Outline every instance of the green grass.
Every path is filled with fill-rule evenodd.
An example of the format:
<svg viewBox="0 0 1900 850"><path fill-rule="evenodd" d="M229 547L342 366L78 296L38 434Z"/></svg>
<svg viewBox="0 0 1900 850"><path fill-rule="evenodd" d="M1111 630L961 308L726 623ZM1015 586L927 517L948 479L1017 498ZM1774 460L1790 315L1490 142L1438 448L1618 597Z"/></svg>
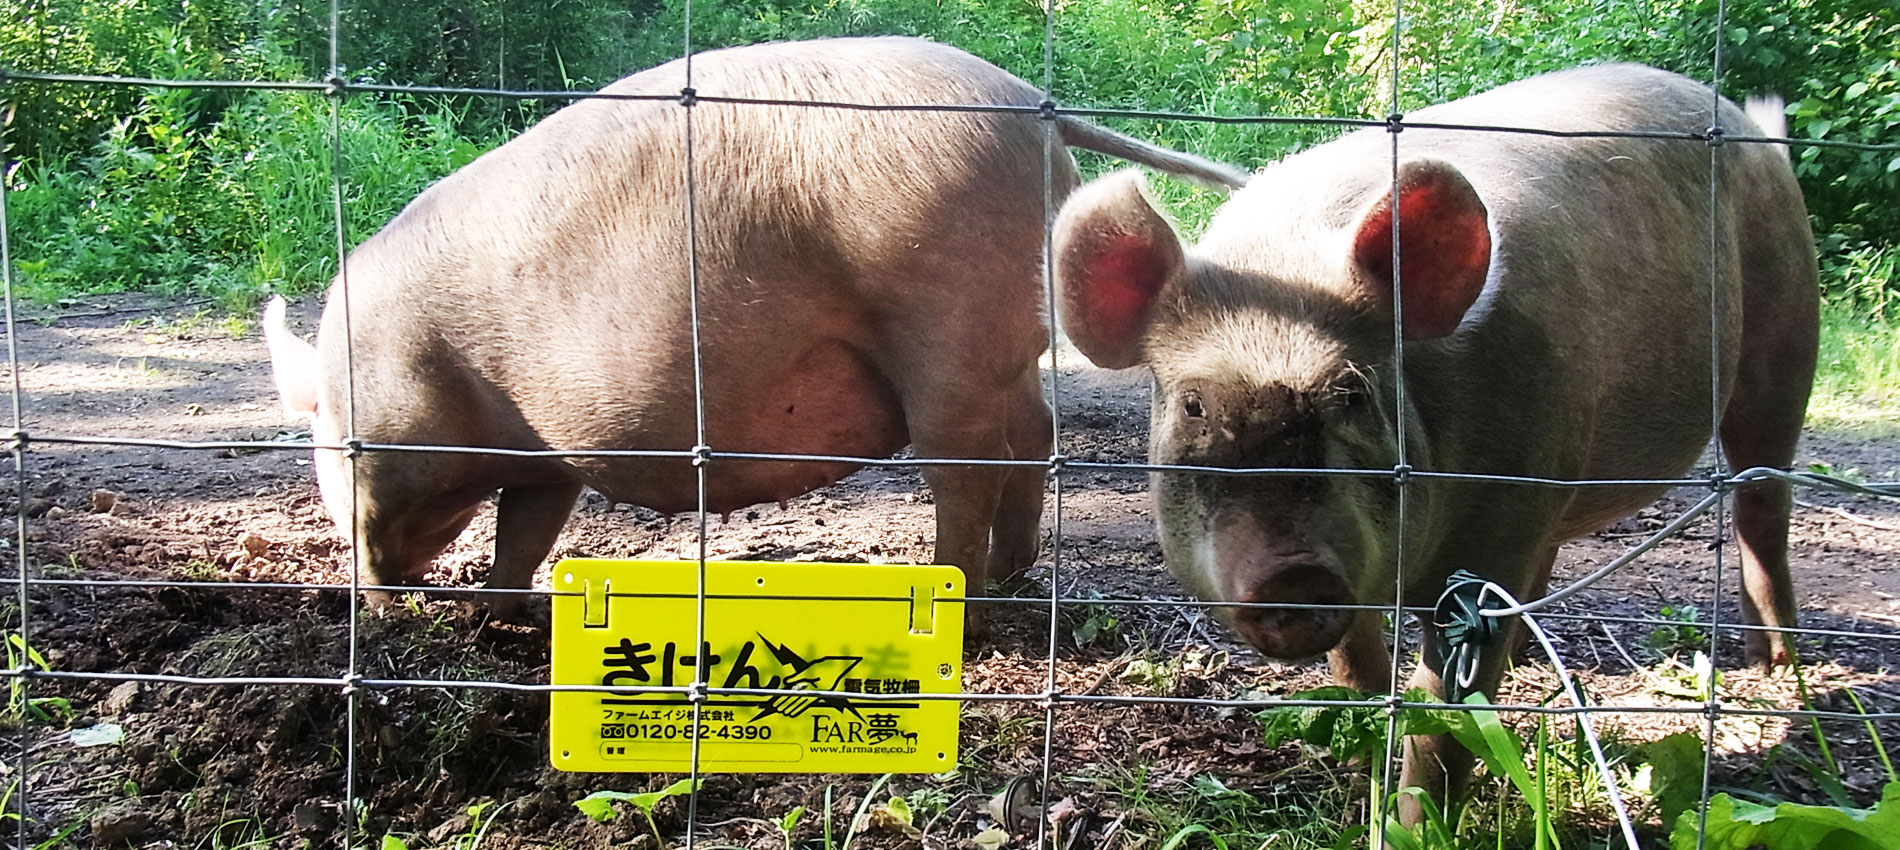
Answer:
<svg viewBox="0 0 1900 850"><path fill-rule="evenodd" d="M1879 318L1837 302L1830 302L1823 308L1820 347L1814 392L1809 407L1809 427L1887 434L1900 429L1900 317Z"/></svg>

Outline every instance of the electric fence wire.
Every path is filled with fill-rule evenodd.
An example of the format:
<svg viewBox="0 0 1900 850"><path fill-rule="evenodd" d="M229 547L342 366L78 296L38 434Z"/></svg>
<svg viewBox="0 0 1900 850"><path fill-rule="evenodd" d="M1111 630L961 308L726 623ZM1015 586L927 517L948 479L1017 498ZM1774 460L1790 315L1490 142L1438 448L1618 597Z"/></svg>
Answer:
<svg viewBox="0 0 1900 850"><path fill-rule="evenodd" d="M1498 611L1519 610L1516 614L1493 613L1492 608L1480 611L1483 616L1498 617L1517 616L1532 633L1550 661L1566 695L1578 709L1577 720L1586 737L1601 782L1614 810L1628 850L1640 848L1633 823L1611 766L1605 754L1591 718L1584 695L1569 672L1568 666L1541 625L1507 589L1493 582L1484 582L1480 598L1485 594L1497 596L1505 602L1507 607Z"/></svg>

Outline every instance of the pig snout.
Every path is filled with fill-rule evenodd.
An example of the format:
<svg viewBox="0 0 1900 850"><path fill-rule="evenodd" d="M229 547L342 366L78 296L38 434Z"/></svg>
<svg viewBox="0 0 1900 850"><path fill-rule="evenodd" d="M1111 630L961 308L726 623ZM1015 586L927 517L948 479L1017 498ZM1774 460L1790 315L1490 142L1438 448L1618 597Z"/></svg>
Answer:
<svg viewBox="0 0 1900 850"><path fill-rule="evenodd" d="M1353 619L1353 610L1341 608L1267 607L1271 605L1326 606L1351 605L1355 599L1343 578L1318 562L1278 564L1263 571L1249 571L1254 577L1231 598L1243 603L1261 603L1263 607L1237 607L1230 610L1231 626L1260 653L1278 659L1300 659L1324 653L1340 642Z"/></svg>

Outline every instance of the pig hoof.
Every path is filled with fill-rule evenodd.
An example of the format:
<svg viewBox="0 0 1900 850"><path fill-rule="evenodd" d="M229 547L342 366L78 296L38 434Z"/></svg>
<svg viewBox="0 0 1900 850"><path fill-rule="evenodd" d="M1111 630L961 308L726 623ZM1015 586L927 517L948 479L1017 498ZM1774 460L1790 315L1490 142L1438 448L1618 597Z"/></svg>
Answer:
<svg viewBox="0 0 1900 850"><path fill-rule="evenodd" d="M396 594L388 591L364 591L362 610L377 617L385 617L400 609Z"/></svg>
<svg viewBox="0 0 1900 850"><path fill-rule="evenodd" d="M964 631L966 641L979 643L987 641L989 631L989 618L986 614L983 607L973 604L966 604Z"/></svg>
<svg viewBox="0 0 1900 850"><path fill-rule="evenodd" d="M551 614L549 600L539 597L510 595L491 595L482 600L465 603L473 614L480 615L485 614L487 619L494 622L545 629L551 625Z"/></svg>
<svg viewBox="0 0 1900 850"><path fill-rule="evenodd" d="M1003 597L1047 598L1047 590L1026 574L1026 571L1019 571L987 582L989 595Z"/></svg>
<svg viewBox="0 0 1900 850"><path fill-rule="evenodd" d="M1771 637L1758 633L1751 633L1745 647L1745 660L1749 665L1771 671L1791 666L1794 662L1794 654L1786 636L1778 635Z"/></svg>

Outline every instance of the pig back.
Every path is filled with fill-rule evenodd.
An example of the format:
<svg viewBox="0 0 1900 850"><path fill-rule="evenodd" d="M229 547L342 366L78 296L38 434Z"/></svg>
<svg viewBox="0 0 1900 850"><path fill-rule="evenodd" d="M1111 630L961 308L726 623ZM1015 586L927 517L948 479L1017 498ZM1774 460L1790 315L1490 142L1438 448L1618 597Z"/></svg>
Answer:
<svg viewBox="0 0 1900 850"><path fill-rule="evenodd" d="M1569 138L1513 134L1490 137L1434 133L1424 144L1459 164L1491 208L1496 251L1487 291L1467 320L1474 332L1465 351L1453 340L1417 363L1436 417L1479 432L1467 446L1531 443L1523 467L1567 478L1655 478L1684 474L1706 445L1734 389L1746 313L1755 321L1796 320L1814 299L1813 253L1800 194L1783 154L1770 146L1675 139ZM1761 133L1739 109L1700 84L1661 70L1627 65L1577 69L1417 115L1418 120L1499 124L1554 130L1696 133L1718 125L1732 136ZM1647 495L1606 490L1578 494L1566 517L1575 532L1631 510ZM1483 462L1476 456L1453 461L1468 468ZM1548 435L1539 447L1525 433Z"/></svg>
<svg viewBox="0 0 1900 850"><path fill-rule="evenodd" d="M751 404L788 384L823 385L825 375L787 375L796 364L840 364L832 416L866 419L866 440L897 445L828 446L832 453L885 454L903 444L896 399L929 346L960 369L1014 374L1044 343L1039 279L1044 131L1032 115L719 104L718 97L887 105L1036 104L1041 95L1001 70L955 49L909 39L847 39L716 51L696 56L692 69L693 227L710 443L730 442L745 431ZM632 76L603 90L612 95L667 95L665 102L591 99L566 108L431 188L350 258L358 390L403 397L358 425L384 439L454 439L476 444L569 448L685 448L695 444L687 225L685 67L677 62ZM1074 185L1073 163L1057 149L1052 187L1058 200ZM326 317L326 363L341 364L341 321ZM428 411L484 410L448 423Z"/></svg>
<svg viewBox="0 0 1900 850"><path fill-rule="evenodd" d="M1420 426L1414 461L1438 470L1573 478L1655 478L1684 473L1706 444L1735 376L1745 308L1768 315L1813 299L1812 252L1799 193L1782 153L1764 145L1731 144L1715 148L1695 139L1573 138L1534 134L1407 128L1397 138L1400 159L1431 158L1452 164L1470 183L1488 209L1494 251L1485 288L1453 335L1407 344L1406 377ZM1719 122L1732 135L1759 133L1738 108L1691 80L1659 70L1624 64L1553 73L1408 115L1406 121L1576 132L1700 133ZM1391 136L1374 129L1285 161L1286 180L1334 180L1340 204L1279 214L1313 217L1298 227L1333 231L1390 185ZM1647 495L1608 490L1583 492L1572 504L1565 521L1580 526L1629 510ZM1744 246L1753 253L1748 268L1740 262ZM1251 254L1285 249L1254 245Z"/></svg>

